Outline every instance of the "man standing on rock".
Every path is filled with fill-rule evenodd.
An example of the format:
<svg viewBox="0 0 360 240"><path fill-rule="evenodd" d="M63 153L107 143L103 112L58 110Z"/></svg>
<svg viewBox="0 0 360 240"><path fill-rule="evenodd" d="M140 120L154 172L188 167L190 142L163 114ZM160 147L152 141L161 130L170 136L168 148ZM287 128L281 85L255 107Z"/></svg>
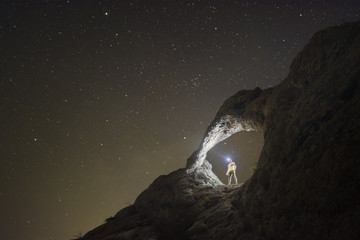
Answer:
<svg viewBox="0 0 360 240"><path fill-rule="evenodd" d="M235 184L237 185L238 184L236 174L236 165L232 160L231 158L228 158L229 164L228 163L228 168L226 174L228 177L228 185L232 184L231 183L232 176L233 176L235 180Z"/></svg>

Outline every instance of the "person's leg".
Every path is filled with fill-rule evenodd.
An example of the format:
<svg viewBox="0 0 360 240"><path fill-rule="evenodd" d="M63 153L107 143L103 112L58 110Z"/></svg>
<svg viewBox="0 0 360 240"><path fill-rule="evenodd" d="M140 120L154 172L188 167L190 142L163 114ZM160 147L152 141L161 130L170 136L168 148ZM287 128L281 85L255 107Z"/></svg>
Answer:
<svg viewBox="0 0 360 240"><path fill-rule="evenodd" d="M234 174L235 184L237 185L238 184L238 180L237 179L236 174Z"/></svg>
<svg viewBox="0 0 360 240"><path fill-rule="evenodd" d="M233 175L229 174L228 179L228 185L232 184L231 183L231 180L232 176Z"/></svg>
<svg viewBox="0 0 360 240"><path fill-rule="evenodd" d="M228 186L229 185L231 185L232 177L236 175L235 174L234 171L230 171L229 176ZM235 177L235 179L236 179L236 178Z"/></svg>

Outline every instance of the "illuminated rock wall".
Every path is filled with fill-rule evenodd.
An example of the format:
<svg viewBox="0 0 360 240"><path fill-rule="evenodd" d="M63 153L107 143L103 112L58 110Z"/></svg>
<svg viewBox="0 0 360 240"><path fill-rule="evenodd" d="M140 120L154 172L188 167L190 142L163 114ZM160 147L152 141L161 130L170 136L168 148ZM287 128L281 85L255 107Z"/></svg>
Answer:
<svg viewBox="0 0 360 240"><path fill-rule="evenodd" d="M208 166L206 159L207 152L218 143L238 132L245 131L256 131L263 132L263 125L265 118L264 110L266 109L266 99L272 91L272 89L268 89L264 91L257 87L256 89L251 91L243 90L234 95L234 96L225 102L218 112L218 113L208 128L204 138L203 139L198 150L189 158L187 164L188 172L190 172L203 167L205 162Z"/></svg>

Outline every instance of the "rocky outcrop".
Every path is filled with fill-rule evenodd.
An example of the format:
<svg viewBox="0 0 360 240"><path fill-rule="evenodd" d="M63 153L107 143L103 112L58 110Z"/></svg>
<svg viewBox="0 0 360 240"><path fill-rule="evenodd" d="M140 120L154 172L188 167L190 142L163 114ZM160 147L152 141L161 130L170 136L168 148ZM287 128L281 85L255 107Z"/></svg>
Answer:
<svg viewBox="0 0 360 240"><path fill-rule="evenodd" d="M139 196L133 205L122 210L104 224L86 234L82 240L157 239L339 239L360 239L360 90L359 86L360 74L360 22L329 28L315 34L308 44L294 60L288 77L276 87L264 90L258 88L251 91L240 91L225 102L208 128L198 150L188 159L186 168L158 178ZM206 153L217 143L239 131L261 131L264 137L264 144L257 168L253 175L244 185L236 187L223 186L211 170L211 166L206 159Z"/></svg>

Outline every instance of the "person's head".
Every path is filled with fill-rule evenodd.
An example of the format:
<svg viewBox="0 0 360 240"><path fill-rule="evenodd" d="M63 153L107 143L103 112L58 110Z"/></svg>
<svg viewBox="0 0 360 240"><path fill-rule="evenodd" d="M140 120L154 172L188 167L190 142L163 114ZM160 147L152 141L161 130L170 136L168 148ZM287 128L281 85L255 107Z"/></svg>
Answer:
<svg viewBox="0 0 360 240"><path fill-rule="evenodd" d="M232 160L231 158L227 158L227 159L229 163L233 161Z"/></svg>

